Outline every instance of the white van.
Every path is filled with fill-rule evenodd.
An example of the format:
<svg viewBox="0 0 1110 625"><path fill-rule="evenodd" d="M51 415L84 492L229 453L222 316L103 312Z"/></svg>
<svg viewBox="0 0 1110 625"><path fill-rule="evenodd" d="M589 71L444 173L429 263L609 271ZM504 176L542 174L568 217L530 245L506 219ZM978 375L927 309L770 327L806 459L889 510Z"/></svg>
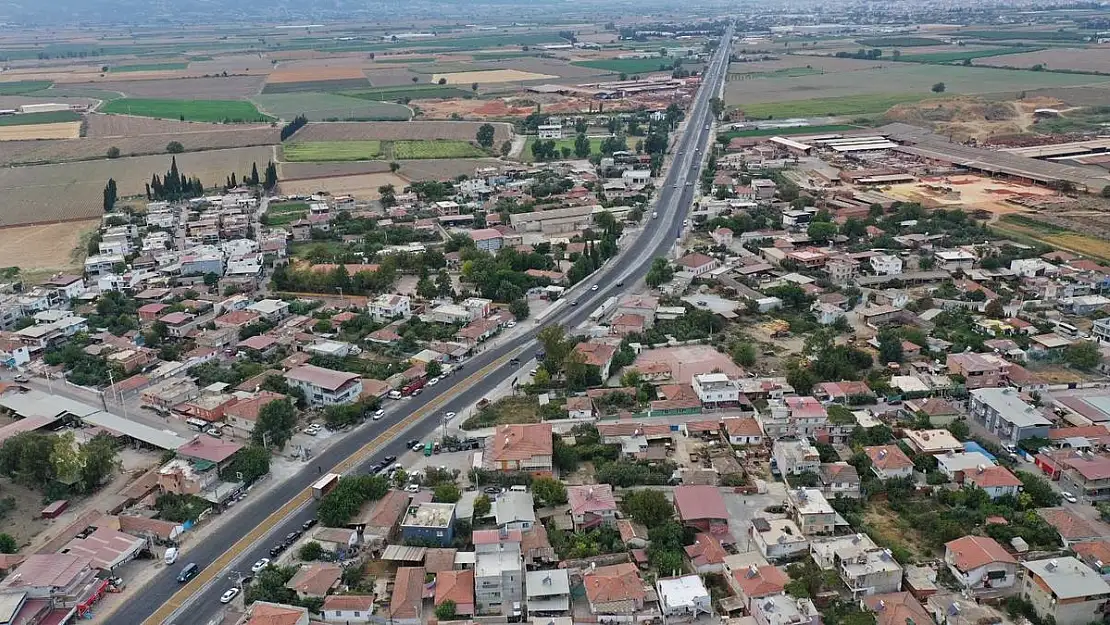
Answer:
<svg viewBox="0 0 1110 625"><path fill-rule="evenodd" d="M208 426L209 428L209 423L200 419L190 417L186 419L186 424L198 431L204 431Z"/></svg>
<svg viewBox="0 0 1110 625"><path fill-rule="evenodd" d="M166 549L164 556L164 561L166 565L171 565L175 563L178 557L179 553L178 549L175 547L171 547Z"/></svg>

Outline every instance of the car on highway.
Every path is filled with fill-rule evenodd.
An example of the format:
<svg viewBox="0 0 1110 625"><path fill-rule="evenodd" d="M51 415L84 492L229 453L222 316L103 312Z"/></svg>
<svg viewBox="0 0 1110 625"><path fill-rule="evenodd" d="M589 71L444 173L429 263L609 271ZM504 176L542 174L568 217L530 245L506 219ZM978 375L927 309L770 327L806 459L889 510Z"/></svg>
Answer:
<svg viewBox="0 0 1110 625"><path fill-rule="evenodd" d="M185 583L196 577L200 570L199 564L193 563L188 563L181 571L177 577L177 581L180 583Z"/></svg>
<svg viewBox="0 0 1110 625"><path fill-rule="evenodd" d="M437 376L428 380L428 386L432 386L436 385L440 382L441 378Z"/></svg>
<svg viewBox="0 0 1110 625"><path fill-rule="evenodd" d="M599 285L596 284L591 286L591 291L596 291L599 289Z"/></svg>
<svg viewBox="0 0 1110 625"><path fill-rule="evenodd" d="M388 465L389 464L391 464L397 460L397 456L390 455L383 458L384 463Z"/></svg>
<svg viewBox="0 0 1110 625"><path fill-rule="evenodd" d="M673 189L677 189L679 187L679 183L674 183L672 187Z"/></svg>
<svg viewBox="0 0 1110 625"><path fill-rule="evenodd" d="M258 573L271 563L270 559L266 558L261 558L252 565L251 569L252 573Z"/></svg>
<svg viewBox="0 0 1110 625"><path fill-rule="evenodd" d="M1064 499L1068 502L1074 504L1078 502L1078 500L1072 492L1064 491L1060 493Z"/></svg>
<svg viewBox="0 0 1110 625"><path fill-rule="evenodd" d="M457 413L453 411L449 411L445 413L444 412L444 416L445 420L449 420L455 418L457 414Z"/></svg>
<svg viewBox="0 0 1110 625"><path fill-rule="evenodd" d="M422 447L422 445L418 439L409 439L405 444L406 447L412 450L416 450L417 447Z"/></svg>
<svg viewBox="0 0 1110 625"><path fill-rule="evenodd" d="M312 518L305 521L302 525L302 531L306 531L314 527L317 523L317 519Z"/></svg>
<svg viewBox="0 0 1110 625"><path fill-rule="evenodd" d="M616 286L619 287L623 287L624 283L624 281L622 280L616 282Z"/></svg>
<svg viewBox="0 0 1110 625"><path fill-rule="evenodd" d="M269 551L269 555L273 558L281 554L288 546L283 544L279 544L271 547Z"/></svg>
<svg viewBox="0 0 1110 625"><path fill-rule="evenodd" d="M373 416L373 420L379 420L383 418L385 413L383 409L380 409L375 412Z"/></svg>
<svg viewBox="0 0 1110 625"><path fill-rule="evenodd" d="M221 604L226 604L232 601L239 595L240 591L241 590L237 587L230 588L221 595L220 600Z"/></svg>
<svg viewBox="0 0 1110 625"><path fill-rule="evenodd" d="M578 301L577 300L573 300L570 305L572 306L576 306L578 305Z"/></svg>

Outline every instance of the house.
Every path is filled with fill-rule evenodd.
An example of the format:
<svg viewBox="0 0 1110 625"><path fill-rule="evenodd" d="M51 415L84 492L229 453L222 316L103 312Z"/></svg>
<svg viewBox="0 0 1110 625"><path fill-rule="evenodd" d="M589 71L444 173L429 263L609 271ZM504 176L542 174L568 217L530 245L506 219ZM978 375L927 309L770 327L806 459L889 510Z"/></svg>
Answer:
<svg viewBox="0 0 1110 625"><path fill-rule="evenodd" d="M497 527L502 529L528 531L536 524L535 504L532 494L527 492L507 491L497 495L492 504L492 511L496 521Z"/></svg>
<svg viewBox="0 0 1110 625"><path fill-rule="evenodd" d="M758 551L769 561L784 560L793 558L808 551L809 543L798 526L791 519L767 519L760 516L752 519L749 529L749 534Z"/></svg>
<svg viewBox="0 0 1110 625"><path fill-rule="evenodd" d="M1004 375L1004 370L1009 367L1009 362L991 355L966 352L947 355L946 366L949 374L962 376L966 387L969 391L981 388L991 388L1000 386Z"/></svg>
<svg viewBox="0 0 1110 625"><path fill-rule="evenodd" d="M249 605L245 620L238 621L237 625L310 625L309 610L304 607L272 603L261 601L257 601Z"/></svg>
<svg viewBox="0 0 1110 625"><path fill-rule="evenodd" d="M518 424L497 426L493 435L487 438L483 455L483 465L488 469L506 472L524 471L536 475L551 476L553 471L552 458L552 426L548 422L539 424Z"/></svg>
<svg viewBox="0 0 1110 625"><path fill-rule="evenodd" d="M586 365L597 368L602 382L608 379L610 374L610 368L613 358L617 351L617 346L610 344L588 341L579 343L574 347L574 351L582 356Z"/></svg>
<svg viewBox="0 0 1110 625"><path fill-rule="evenodd" d="M686 575L681 577L667 578L661 578L656 583L657 594L660 607L665 623L682 622L695 620L701 615L713 615L711 596L701 577L697 575Z"/></svg>
<svg viewBox="0 0 1110 625"><path fill-rule="evenodd" d="M771 597L755 602L751 609L751 615L756 625L815 625L821 622L819 613L812 600L807 598L797 599L789 595Z"/></svg>
<svg viewBox="0 0 1110 625"><path fill-rule="evenodd" d="M525 578L525 601L530 615L535 614L553 615L567 613L570 609L571 594L569 573L567 569L544 570L528 571Z"/></svg>
<svg viewBox="0 0 1110 625"><path fill-rule="evenodd" d="M906 430L905 439L908 445L915 453L922 454L936 455L962 452L964 449L963 444L946 429L926 429L922 430Z"/></svg>
<svg viewBox="0 0 1110 625"><path fill-rule="evenodd" d="M414 503L410 504L401 524L402 535L405 540L416 541L423 543L433 543L443 546L450 545L454 538L455 510L456 506L452 503Z"/></svg>
<svg viewBox="0 0 1110 625"><path fill-rule="evenodd" d="M977 486L982 489L993 499L1008 495L1016 497L1022 488L1022 481L1006 468L999 466L987 466L983 467L977 467L974 471L964 471L964 486Z"/></svg>
<svg viewBox="0 0 1110 625"><path fill-rule="evenodd" d="M736 446L761 446L764 440L762 431L757 420L749 416L744 418L727 418L723 419L722 424L726 435L728 436L729 444Z"/></svg>
<svg viewBox="0 0 1110 625"><path fill-rule="evenodd" d="M877 254L870 257L870 264L873 271L878 275L897 275L902 273L903 269L902 259L896 255Z"/></svg>
<svg viewBox="0 0 1110 625"><path fill-rule="evenodd" d="M588 419L594 416L593 401L587 396L574 396L567 399L566 405L568 413L568 418L573 419Z"/></svg>
<svg viewBox="0 0 1110 625"><path fill-rule="evenodd" d="M792 476L804 473L816 473L820 465L820 456L816 448L806 439L801 440L777 440L773 443L772 452L773 464L782 476Z"/></svg>
<svg viewBox="0 0 1110 625"><path fill-rule="evenodd" d="M435 593L434 604L437 608L446 601L452 601L455 606L455 613L460 616L469 617L476 615L475 600L475 571L470 569L462 570L444 570L436 574L435 581Z"/></svg>
<svg viewBox="0 0 1110 625"><path fill-rule="evenodd" d="M1086 625L1093 621L1101 621L1105 608L1105 604L1110 595L1110 585L1099 575L1076 558L1067 557L1022 562L1025 574L1021 588L1021 596L1032 604L1035 611L1042 619L1053 618L1058 625Z"/></svg>
<svg viewBox="0 0 1110 625"><path fill-rule="evenodd" d="M936 456L939 470L950 480L959 484L963 483L965 474L976 471L977 467L989 467L995 464L991 458L978 451L971 452L951 453Z"/></svg>
<svg viewBox="0 0 1110 625"><path fill-rule="evenodd" d="M861 494L861 479L855 467L845 462L837 462L833 463L821 463L817 471L819 488L826 498L846 497L851 498L859 498Z"/></svg>
<svg viewBox="0 0 1110 625"><path fill-rule="evenodd" d="M394 588L386 615L394 624L409 625L419 625L422 621L422 611L425 576L425 570L421 567L399 567L394 580Z"/></svg>
<svg viewBox="0 0 1110 625"><path fill-rule="evenodd" d="M1105 533L1098 528L1091 522L1067 509L1059 508L1043 508L1036 511L1047 523L1055 528L1061 539L1064 546L1067 547L1073 543L1091 540L1104 537Z"/></svg>
<svg viewBox="0 0 1110 625"><path fill-rule="evenodd" d="M1061 485L1075 493L1093 502L1098 502L1110 499L1110 458L1104 455L1091 455L1069 460L1068 467L1061 476Z"/></svg>
<svg viewBox="0 0 1110 625"><path fill-rule="evenodd" d="M373 614L375 597L371 595L327 595L320 610L325 622L334 623L369 623Z"/></svg>
<svg viewBox="0 0 1110 625"><path fill-rule="evenodd" d="M835 530L837 514L819 489L813 488L799 488L788 491L788 501L791 517L804 535L817 535L832 534Z"/></svg>
<svg viewBox="0 0 1110 625"><path fill-rule="evenodd" d="M677 263L683 270L691 273L695 278L711 271L719 267L719 261L715 258L699 253L690 253L678 259Z"/></svg>
<svg viewBox="0 0 1110 625"><path fill-rule="evenodd" d="M708 533L701 532L696 535L693 544L685 546L684 550L695 572L702 574L723 572L728 553L718 538Z"/></svg>
<svg viewBox="0 0 1110 625"><path fill-rule="evenodd" d="M647 596L644 585L635 566L629 562L610 566L592 567L583 574L583 583L591 613L600 620L606 620L605 617L630 616L636 615L643 610Z"/></svg>
<svg viewBox="0 0 1110 625"><path fill-rule="evenodd" d="M1071 545L1071 549L1075 552L1077 557L1101 575L1105 577L1110 575L1110 542L1103 540L1095 540L1093 541L1078 543Z"/></svg>
<svg viewBox="0 0 1110 625"><path fill-rule="evenodd" d="M932 426L944 427L963 416L960 412L951 402L943 398L935 397L928 397L919 399L907 399L903 405L903 413L908 418L913 418L922 413L928 416Z"/></svg>
<svg viewBox="0 0 1110 625"><path fill-rule="evenodd" d="M246 311L253 312L270 322L275 323L289 315L289 303L278 299L264 299L246 307Z"/></svg>
<svg viewBox="0 0 1110 625"><path fill-rule="evenodd" d="M865 447L864 451L871 460L872 470L880 479L908 478L913 474L914 462L896 445L877 446Z"/></svg>
<svg viewBox="0 0 1110 625"><path fill-rule="evenodd" d="M542 140L558 140L563 138L563 130L561 124L542 124L537 127L538 138Z"/></svg>
<svg viewBox="0 0 1110 625"><path fill-rule="evenodd" d="M674 503L679 520L684 524L716 535L727 534L729 516L724 500L716 486L700 485L681 485L674 488Z"/></svg>
<svg viewBox="0 0 1110 625"><path fill-rule="evenodd" d="M950 571L960 585L969 590L993 590L1012 587L1017 579L1017 560L992 538L985 536L967 536L945 543L945 554L944 561Z"/></svg>
<svg viewBox="0 0 1110 625"><path fill-rule="evenodd" d="M895 592L900 591L903 575L903 569L887 550L877 549L864 552L853 558L841 558L838 571L842 580L856 599L879 594Z"/></svg>
<svg viewBox="0 0 1110 625"><path fill-rule="evenodd" d="M470 230L468 234L474 242L477 249L493 253L495 253L503 247L504 238L502 233L499 230L491 228Z"/></svg>
<svg viewBox="0 0 1110 625"><path fill-rule="evenodd" d="M320 598L329 594L331 590L337 587L345 569L337 564L329 563L313 563L302 565L284 587L295 591L300 599L313 598Z"/></svg>
<svg viewBox="0 0 1110 625"><path fill-rule="evenodd" d="M368 502L362 506L352 525L363 527L362 532L362 538L363 544L373 549L379 549L396 531L402 518L407 513L410 495L400 490L390 490L379 500L372 502Z"/></svg>
<svg viewBox="0 0 1110 625"><path fill-rule="evenodd" d="M1003 443L1015 444L1024 439L1034 437L1047 438L1052 423L1035 408L1021 399L1017 391L1011 388L981 388L970 392L970 415L989 431L999 437Z"/></svg>
<svg viewBox="0 0 1110 625"><path fill-rule="evenodd" d="M359 540L358 532L354 529L348 528L324 527L317 530L313 535L313 540L321 545L324 550L335 555L341 560L351 556L358 550Z"/></svg>
<svg viewBox="0 0 1110 625"><path fill-rule="evenodd" d="M726 227L719 227L711 233L711 237L717 245L728 247L730 246L733 240L733 231Z"/></svg>
<svg viewBox="0 0 1110 625"><path fill-rule="evenodd" d="M691 385L702 404L715 406L724 405L733 405L739 402L740 393L738 385L726 373L703 373L693 375L691 379Z"/></svg>
<svg viewBox="0 0 1110 625"><path fill-rule="evenodd" d="M472 539L476 553L475 576L475 596L478 614L501 613L523 599L524 571L522 552L522 533L518 530L502 530L481 530L473 532Z"/></svg>
<svg viewBox="0 0 1110 625"><path fill-rule="evenodd" d="M577 533L596 526L613 526L616 520L617 508L612 488L609 484L573 486L567 487L567 495L574 529Z"/></svg>
<svg viewBox="0 0 1110 625"><path fill-rule="evenodd" d="M933 625L933 620L929 613L910 592L890 592L865 597L861 602L866 608L875 614L875 625Z"/></svg>
<svg viewBox="0 0 1110 625"><path fill-rule="evenodd" d="M368 303L368 314L376 321L382 322L393 320L398 318L407 319L411 314L411 301L408 295L394 294L383 294Z"/></svg>
<svg viewBox="0 0 1110 625"><path fill-rule="evenodd" d="M970 252L963 250L949 250L939 249L934 251L935 268L942 271L954 272L958 270L967 271L972 269L976 260L976 256Z"/></svg>
<svg viewBox="0 0 1110 625"><path fill-rule="evenodd" d="M361 379L358 374L333 370L308 364L302 364L285 373L284 377L290 385L303 391L310 406L321 407L351 403L358 399L362 391Z"/></svg>

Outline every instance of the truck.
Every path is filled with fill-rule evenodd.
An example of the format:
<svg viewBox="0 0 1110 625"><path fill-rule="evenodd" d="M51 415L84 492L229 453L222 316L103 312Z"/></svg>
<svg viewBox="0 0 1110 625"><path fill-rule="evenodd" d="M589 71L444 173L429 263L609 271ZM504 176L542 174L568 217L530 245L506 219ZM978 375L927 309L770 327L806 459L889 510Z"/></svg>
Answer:
<svg viewBox="0 0 1110 625"><path fill-rule="evenodd" d="M401 394L406 397L413 395L415 391L422 388L426 385L427 381L425 378L418 378L411 381L401 389Z"/></svg>
<svg viewBox="0 0 1110 625"><path fill-rule="evenodd" d="M328 473L323 476L312 485L313 497L318 500L321 499L336 487L341 477L338 473Z"/></svg>
<svg viewBox="0 0 1110 625"><path fill-rule="evenodd" d="M388 393L388 397L395 400L403 398L401 391L397 390L393 390Z"/></svg>

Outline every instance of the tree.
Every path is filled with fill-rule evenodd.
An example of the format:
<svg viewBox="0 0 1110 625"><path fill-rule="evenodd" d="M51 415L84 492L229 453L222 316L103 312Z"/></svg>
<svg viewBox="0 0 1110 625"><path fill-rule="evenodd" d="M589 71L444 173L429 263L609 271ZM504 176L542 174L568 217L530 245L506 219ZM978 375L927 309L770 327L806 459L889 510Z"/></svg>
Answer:
<svg viewBox="0 0 1110 625"><path fill-rule="evenodd" d="M807 234L815 243L822 244L829 242L838 233L838 228L836 224L831 222L815 221L808 226Z"/></svg>
<svg viewBox="0 0 1110 625"><path fill-rule="evenodd" d="M544 348L544 368L553 375L559 372L561 366L572 346L566 339L564 329L555 323L543 328L537 335L537 339Z"/></svg>
<svg viewBox="0 0 1110 625"><path fill-rule="evenodd" d="M670 281L672 279L674 272L667 260L662 257L657 257L653 259L651 267L645 277L645 282L650 286L655 288Z"/></svg>
<svg viewBox="0 0 1110 625"><path fill-rule="evenodd" d="M495 130L493 124L485 123L480 126L476 134L476 140L480 146L486 149L492 148L494 142Z"/></svg>
<svg viewBox="0 0 1110 625"><path fill-rule="evenodd" d="M662 491L645 489L632 491L625 493L621 505L622 510L634 520L649 528L655 527L671 519L674 514L674 507Z"/></svg>
<svg viewBox="0 0 1110 625"><path fill-rule="evenodd" d="M882 363L901 363L904 357L903 354L902 339L892 331L885 330L880 332L878 337L879 345L879 356Z"/></svg>
<svg viewBox="0 0 1110 625"><path fill-rule="evenodd" d="M85 492L91 492L107 481L119 467L120 463L117 457L117 451L114 439L106 433L102 433L95 436L80 448L81 464L79 471L81 484Z"/></svg>
<svg viewBox="0 0 1110 625"><path fill-rule="evenodd" d="M988 302L984 310L984 314L993 319L1002 319L1005 315L1004 307L1000 298L996 298Z"/></svg>
<svg viewBox="0 0 1110 625"><path fill-rule="evenodd" d="M221 476L225 481L234 482L241 481L247 484L251 484L269 472L271 456L270 450L264 448L259 445L253 444L235 454L232 461L223 471Z"/></svg>
<svg viewBox="0 0 1110 625"><path fill-rule="evenodd" d="M426 300L435 298L438 292L438 290L434 282L426 274L425 276L420 277L416 286L416 291L417 295Z"/></svg>
<svg viewBox="0 0 1110 625"><path fill-rule="evenodd" d="M492 504L488 496L484 494L480 494L475 500L473 506L473 517L477 519L485 517L491 510Z"/></svg>
<svg viewBox="0 0 1110 625"><path fill-rule="evenodd" d="M455 620L457 616L456 609L456 605L454 601L446 598L442 603L435 607L435 612L436 618L440 621L450 621Z"/></svg>
<svg viewBox="0 0 1110 625"><path fill-rule="evenodd" d="M438 84L441 85L446 85L447 83L447 79L445 78L441 78L438 80Z"/></svg>
<svg viewBox="0 0 1110 625"><path fill-rule="evenodd" d="M277 169L275 164L271 161L267 165L264 176L263 187L266 191L271 191L276 187L278 180Z"/></svg>
<svg viewBox="0 0 1110 625"><path fill-rule="evenodd" d="M115 146L110 146L106 152L107 158L111 159L115 159L120 157L121 153L120 149Z"/></svg>
<svg viewBox="0 0 1110 625"><path fill-rule="evenodd" d="M296 413L293 405L287 397L286 399L270 401L260 409L252 435L252 441L257 444L268 445L279 449L284 449L285 443L291 438L296 421Z"/></svg>
<svg viewBox="0 0 1110 625"><path fill-rule="evenodd" d="M1065 361L1072 366L1084 370L1089 370L1098 366L1101 361L1101 355L1094 341L1077 341L1067 347L1064 353Z"/></svg>
<svg viewBox="0 0 1110 625"><path fill-rule="evenodd" d="M544 477L534 479L531 485L532 492L536 500L538 505L547 506L561 505L567 503L567 491L566 487L563 483L552 478Z"/></svg>
<svg viewBox="0 0 1110 625"><path fill-rule="evenodd" d="M455 503L461 498L461 494L460 490L456 484L449 482L437 484L433 491L433 501L441 503Z"/></svg>
<svg viewBox="0 0 1110 625"><path fill-rule="evenodd" d="M1059 505L1061 497L1048 481L1042 477L1033 473L1022 471L1017 471L1015 475L1021 480L1023 488L1023 493L1031 497L1033 506L1039 508Z"/></svg>
<svg viewBox="0 0 1110 625"><path fill-rule="evenodd" d="M746 367L750 367L754 365L756 361L756 351L753 345L747 342L736 344L736 346L732 351L732 357L736 364Z"/></svg>
<svg viewBox="0 0 1110 625"><path fill-rule="evenodd" d="M523 298L518 298L509 302L509 310L518 322L528 318L530 313L530 309L527 300Z"/></svg>
<svg viewBox="0 0 1110 625"><path fill-rule="evenodd" d="M10 535L6 533L0 533L0 553L7 554L13 554L17 552L18 546L14 538Z"/></svg>
<svg viewBox="0 0 1110 625"><path fill-rule="evenodd" d="M301 547L298 553L299 558L304 561L313 561L320 560L324 554L324 550L321 544L315 541L309 541Z"/></svg>
<svg viewBox="0 0 1110 625"><path fill-rule="evenodd" d="M953 436L962 441L966 440L970 438L970 428L964 420L960 419L951 422L947 425L947 429Z"/></svg>
<svg viewBox="0 0 1110 625"><path fill-rule="evenodd" d="M1107 185L1102 188L1101 192L1101 196L1104 198L1110 198L1110 185Z"/></svg>
<svg viewBox="0 0 1110 625"><path fill-rule="evenodd" d="M472 82L471 88L473 92L477 92L479 87L479 83L475 82L473 84Z"/></svg>
<svg viewBox="0 0 1110 625"><path fill-rule="evenodd" d="M931 87L931 91L935 93L943 93L946 89L945 82L937 82Z"/></svg>
<svg viewBox="0 0 1110 625"><path fill-rule="evenodd" d="M184 152L184 146L180 142L176 141L170 141L166 147L166 152L172 154L178 154Z"/></svg>
<svg viewBox="0 0 1110 625"><path fill-rule="evenodd" d="M579 158L585 158L589 156L591 151L590 141L583 132L577 134L574 143L574 154Z"/></svg>
<svg viewBox="0 0 1110 625"><path fill-rule="evenodd" d="M428 377L437 377L441 375L442 371L442 366L438 361L432 360L427 363L425 367L425 372Z"/></svg>
<svg viewBox="0 0 1110 625"><path fill-rule="evenodd" d="M117 183L110 177L103 191L103 207L105 212L110 212L113 210L118 198Z"/></svg>

